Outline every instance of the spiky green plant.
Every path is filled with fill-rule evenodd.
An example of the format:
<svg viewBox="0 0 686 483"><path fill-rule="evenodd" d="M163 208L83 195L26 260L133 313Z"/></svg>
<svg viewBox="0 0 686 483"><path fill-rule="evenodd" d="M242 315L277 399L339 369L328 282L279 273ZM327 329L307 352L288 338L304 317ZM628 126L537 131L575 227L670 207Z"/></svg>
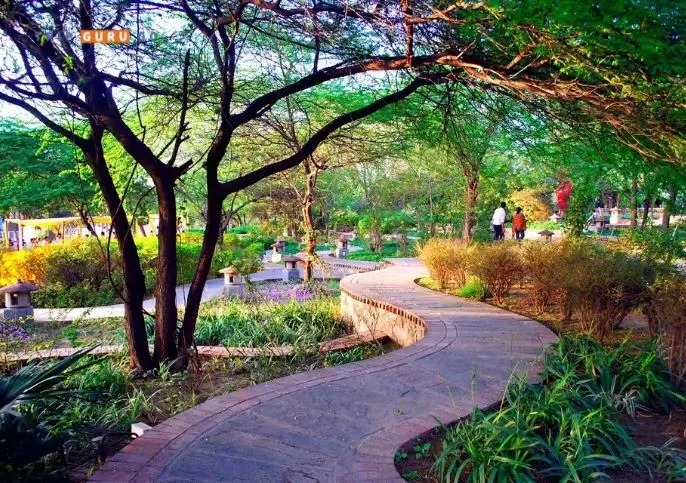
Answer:
<svg viewBox="0 0 686 483"><path fill-rule="evenodd" d="M649 463L660 464L668 477L681 474L683 461L679 452L652 452L638 450L622 425L615 420L621 411L633 415L637 407L662 410L684 400L684 396L670 382L666 366L659 356L659 347L653 342L638 344L626 342L608 349L592 339L578 337L564 337L546 354L542 375L543 384L531 384L522 379L513 379L506 392L500 409L486 415L476 409L471 418L447 430L443 450L434 463L441 482L533 481L539 479L562 481L588 481L607 477L608 471L629 468L641 470L651 469Z"/></svg>
<svg viewBox="0 0 686 483"><path fill-rule="evenodd" d="M84 359L94 346L85 348L58 362L37 362L24 366L9 376L0 378L0 476L7 481L14 481L25 478L34 471L34 464L46 456L58 450L68 437L64 432L53 433L51 427L43 422L29 425L21 407L46 401L69 398L78 394L62 385L69 377L83 370L90 362L83 363Z"/></svg>

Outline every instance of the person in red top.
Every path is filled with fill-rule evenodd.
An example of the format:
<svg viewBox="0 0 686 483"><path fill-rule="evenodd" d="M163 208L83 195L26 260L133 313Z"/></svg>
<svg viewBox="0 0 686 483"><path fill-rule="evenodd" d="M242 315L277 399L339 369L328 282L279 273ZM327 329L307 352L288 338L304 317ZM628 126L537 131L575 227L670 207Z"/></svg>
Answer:
<svg viewBox="0 0 686 483"><path fill-rule="evenodd" d="M519 241L523 240L524 238L526 227L526 220L521 207L517 207L515 215L513 216L512 223L513 236Z"/></svg>

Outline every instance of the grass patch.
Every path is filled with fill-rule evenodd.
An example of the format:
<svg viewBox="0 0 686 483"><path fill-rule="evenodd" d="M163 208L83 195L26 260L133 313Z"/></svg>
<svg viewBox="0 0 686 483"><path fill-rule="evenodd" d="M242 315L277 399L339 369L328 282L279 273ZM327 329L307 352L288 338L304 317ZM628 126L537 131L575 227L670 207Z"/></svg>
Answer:
<svg viewBox="0 0 686 483"><path fill-rule="evenodd" d="M403 249L399 243L394 241L393 242L385 241L382 250L379 252L372 252L364 245L360 243L358 246L363 246L363 250L354 251L350 252L346 259L360 261L368 261L379 262L386 258L403 257L411 256L414 252L415 241L409 242L406 248Z"/></svg>
<svg viewBox="0 0 686 483"><path fill-rule="evenodd" d="M299 302L292 300L286 303L274 304L269 303L249 304L233 299L222 299L210 302L203 307L198 319L195 337L197 345L222 345L234 347L260 347L290 344L309 346L344 335L346 333L344 325L338 316L338 297L327 297L322 299Z"/></svg>
<svg viewBox="0 0 686 483"><path fill-rule="evenodd" d="M491 293L486 285L477 277L469 277L464 286L454 292L458 295L458 296L477 300L484 300L492 295Z"/></svg>

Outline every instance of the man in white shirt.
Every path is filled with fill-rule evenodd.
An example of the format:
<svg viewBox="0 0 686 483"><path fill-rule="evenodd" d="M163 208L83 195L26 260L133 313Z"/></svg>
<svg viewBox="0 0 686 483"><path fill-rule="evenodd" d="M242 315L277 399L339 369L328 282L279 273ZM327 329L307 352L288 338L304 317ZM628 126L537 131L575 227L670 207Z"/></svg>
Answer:
<svg viewBox="0 0 686 483"><path fill-rule="evenodd" d="M505 212L506 203L501 201L500 207L495 210L492 219L492 223L494 230L494 240L500 240L504 239L504 227L506 215L506 210Z"/></svg>

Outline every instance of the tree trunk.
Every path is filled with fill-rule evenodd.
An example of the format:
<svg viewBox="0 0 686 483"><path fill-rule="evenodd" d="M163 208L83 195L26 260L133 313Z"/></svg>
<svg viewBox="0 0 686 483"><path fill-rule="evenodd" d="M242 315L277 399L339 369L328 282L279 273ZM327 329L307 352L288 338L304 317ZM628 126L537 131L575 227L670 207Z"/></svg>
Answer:
<svg viewBox="0 0 686 483"><path fill-rule="evenodd" d="M463 229L463 236L464 242L468 244L471 240L472 236L472 232L475 222L475 209L478 193L478 177L472 176L467 179L467 187L465 203L465 217Z"/></svg>
<svg viewBox="0 0 686 483"><path fill-rule="evenodd" d="M645 228L648 222L650 213L652 208L652 204L650 201L652 196L648 191L645 194L646 199L648 202L643 204L643 211L641 223L641 229ZM652 218L650 218L651 222L652 227Z"/></svg>
<svg viewBox="0 0 686 483"><path fill-rule="evenodd" d="M97 125L93 124L93 149L84 149L84 154L93 171L108 208L118 243L123 274L123 288L122 295L124 300L125 320L125 327L130 361L131 365L145 371L154 369L156 365L151 357L148 344L143 309L143 301L146 290L144 275L141 268L140 260L123 205L107 167L101 143L102 131Z"/></svg>
<svg viewBox="0 0 686 483"><path fill-rule="evenodd" d="M673 185L669 190L669 198L664 205L661 225L664 230L666 230L669 228L671 212L673 211L674 207L677 198L678 190Z"/></svg>
<svg viewBox="0 0 686 483"><path fill-rule="evenodd" d="M429 236L434 238L435 234L434 210L433 203L433 190L432 181L430 177L428 182L429 188L429 209L430 213Z"/></svg>
<svg viewBox="0 0 686 483"><path fill-rule="evenodd" d="M383 240L381 236L380 231L378 224L378 220L375 218L369 231L369 236L370 238L369 243L370 251L376 253L380 252L383 248Z"/></svg>
<svg viewBox="0 0 686 483"><path fill-rule="evenodd" d="M188 292L185 309L182 329L179 334L178 347L180 354L187 357L193 344L193 338L203 290L211 269L211 265L221 226L221 207L222 203L219 196L209 196L208 214L200 256L194 277ZM210 188L209 193L213 193L214 189Z"/></svg>
<svg viewBox="0 0 686 483"><path fill-rule="evenodd" d="M77 210L82 223L93 236L97 238L97 233L94 228L90 220L87 216L86 210L85 206L81 205L77 209ZM118 193L116 198L119 198Z"/></svg>
<svg viewBox="0 0 686 483"><path fill-rule="evenodd" d="M637 228L638 210L638 182L634 179L631 183L630 211L630 226L633 230Z"/></svg>
<svg viewBox="0 0 686 483"><path fill-rule="evenodd" d="M318 170L311 168L309 161L305 161L304 165L306 174L306 189L304 199L303 210L302 208L304 231L305 231L306 255L304 275L304 279L305 283L309 283L313 277L313 273L314 263L317 257L316 252L316 234L312 210L313 205L315 201L316 189L316 185Z"/></svg>
<svg viewBox="0 0 686 483"><path fill-rule="evenodd" d="M176 302L177 268L176 242L177 228L177 212L174 191L174 180L170 178L158 178L154 181L156 187L159 209L157 272L156 298L154 358L158 362L171 361L177 358L176 332L177 326L177 307Z"/></svg>

